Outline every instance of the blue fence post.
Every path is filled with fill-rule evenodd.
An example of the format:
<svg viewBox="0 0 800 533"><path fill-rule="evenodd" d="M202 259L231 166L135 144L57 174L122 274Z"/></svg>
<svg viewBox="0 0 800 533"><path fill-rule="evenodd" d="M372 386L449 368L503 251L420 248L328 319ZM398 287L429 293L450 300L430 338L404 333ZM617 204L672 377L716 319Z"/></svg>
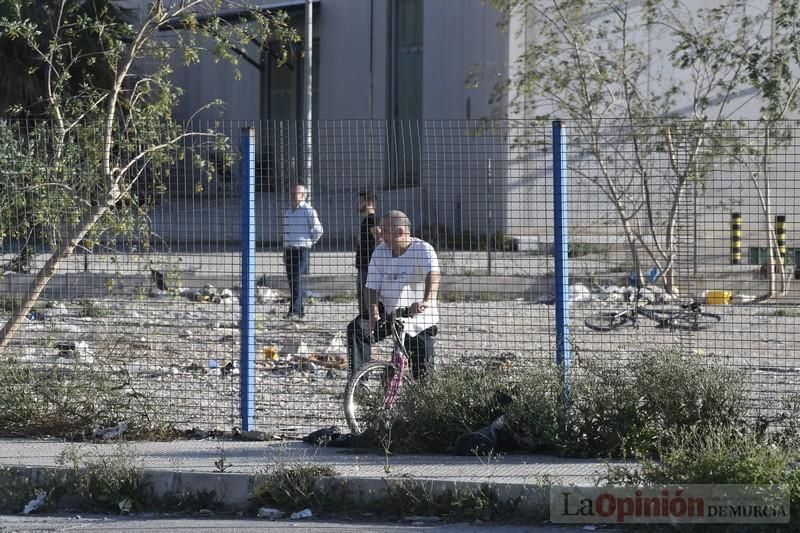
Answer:
<svg viewBox="0 0 800 533"><path fill-rule="evenodd" d="M568 375L571 363L571 357L569 341L569 274L568 251L567 189L566 184L567 174L566 157L567 145L563 127L560 121L553 121L552 125L553 159L554 243L555 269L554 291L556 316L556 363L561 367L565 385L569 390Z"/></svg>
<svg viewBox="0 0 800 533"><path fill-rule="evenodd" d="M241 139L241 253L242 259L241 296L240 300L241 310L240 330L241 334L240 353L240 376L241 380L240 393L242 430L252 431L255 406L255 297L254 293L255 287L255 128L242 128Z"/></svg>

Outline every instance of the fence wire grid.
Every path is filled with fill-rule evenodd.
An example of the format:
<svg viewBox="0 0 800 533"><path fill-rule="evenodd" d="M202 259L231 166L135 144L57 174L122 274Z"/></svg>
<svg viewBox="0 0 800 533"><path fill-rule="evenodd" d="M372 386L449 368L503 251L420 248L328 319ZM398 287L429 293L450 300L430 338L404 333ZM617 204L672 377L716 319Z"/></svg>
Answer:
<svg viewBox="0 0 800 533"><path fill-rule="evenodd" d="M295 436L332 423L343 426L342 397L348 373L345 327L357 315L355 250L361 218L355 207L359 192L374 193L377 215L396 208L410 216L413 234L434 246L442 269L438 303L441 320L435 340L436 370L452 365L490 366L508 374L535 361L554 361L556 346L554 297L552 137L550 123L513 121L313 121L311 158L306 158L305 122L193 122L177 149L136 161L128 174L137 178L128 194L61 264L3 356L22 367L74 376L89 372L104 376L128 398L127 416L151 412L177 428L240 428L241 171L239 138L244 127L256 131L256 306L255 427ZM661 345L702 354L745 375L756 412L798 393L798 295L794 278L800 250L793 230L797 208L795 123L779 123L779 139L763 158L764 124L753 122L696 125L673 120L637 124L606 122L593 132L566 123L570 341L576 357L591 353L619 361ZM96 130L78 131L63 147L52 142L50 124L8 120L0 126L2 190L2 320L11 318L44 263L80 224L81 213L102 199L101 139ZM325 232L310 254L303 321L287 319L289 292L283 260L282 221L292 183L303 182ZM679 330L642 318L638 326L603 332L585 326L591 315L628 306L637 286L642 302L668 307L692 298L723 318L705 330ZM118 136L112 155L121 167L154 139ZM62 166L50 165L55 150L61 150ZM374 356L386 356L387 345Z"/></svg>

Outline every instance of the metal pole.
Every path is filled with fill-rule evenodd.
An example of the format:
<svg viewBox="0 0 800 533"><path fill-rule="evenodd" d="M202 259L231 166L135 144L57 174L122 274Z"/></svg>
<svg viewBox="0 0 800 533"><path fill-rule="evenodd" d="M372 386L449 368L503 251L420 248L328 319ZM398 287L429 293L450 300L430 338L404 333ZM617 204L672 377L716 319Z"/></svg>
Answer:
<svg viewBox="0 0 800 533"><path fill-rule="evenodd" d="M305 5L305 17L306 21L305 42L305 80L306 84L305 91L305 155L306 195L310 202L312 196L313 148L312 126L313 114L313 59L312 55L313 47L313 15L312 0L306 0Z"/></svg>
<svg viewBox="0 0 800 533"><path fill-rule="evenodd" d="M553 175L554 233L555 278L554 293L555 298L556 346L556 363L561 367L565 385L569 390L568 374L571 363L571 356L569 342L569 286L567 196L566 138L560 121L553 121L552 126L553 154Z"/></svg>
<svg viewBox="0 0 800 533"><path fill-rule="evenodd" d="M496 241L497 235L493 231L492 208L491 194L492 192L492 159L489 157L487 164L486 194L487 228L486 230L487 234L486 242L487 250L487 275L492 275L492 247L497 245Z"/></svg>
<svg viewBox="0 0 800 533"><path fill-rule="evenodd" d="M242 274L240 303L241 307L240 329L241 333L240 352L240 389L242 430L247 431L252 430L255 407L255 301L254 295L255 279L255 128L243 128L241 134L241 259Z"/></svg>

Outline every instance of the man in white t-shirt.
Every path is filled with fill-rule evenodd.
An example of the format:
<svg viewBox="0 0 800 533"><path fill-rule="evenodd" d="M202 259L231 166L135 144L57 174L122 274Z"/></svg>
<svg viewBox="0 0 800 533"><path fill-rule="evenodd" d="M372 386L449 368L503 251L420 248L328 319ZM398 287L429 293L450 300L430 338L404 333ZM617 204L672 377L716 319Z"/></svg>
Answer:
<svg viewBox="0 0 800 533"><path fill-rule="evenodd" d="M438 259L435 250L429 243L411 236L411 226L409 218L402 211L395 210L387 212L381 219L380 226L383 241L375 249L370 259L366 284L366 297L369 307L368 329L363 327L361 318L357 317L348 326L348 348L351 373L370 360L372 340L380 340L388 335L388 328L378 328L382 312L388 315L400 307L408 307L410 318L404 320L405 344L410 356L414 378L422 377L433 366L434 352L433 340L439 320L437 297L440 274Z"/></svg>

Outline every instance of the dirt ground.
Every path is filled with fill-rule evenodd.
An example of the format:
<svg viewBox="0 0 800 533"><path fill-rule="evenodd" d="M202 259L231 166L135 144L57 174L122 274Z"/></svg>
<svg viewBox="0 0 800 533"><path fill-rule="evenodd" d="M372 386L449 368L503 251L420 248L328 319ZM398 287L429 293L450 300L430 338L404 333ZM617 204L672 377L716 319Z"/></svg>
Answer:
<svg viewBox="0 0 800 533"><path fill-rule="evenodd" d="M90 368L126 377L125 393L154 408L162 419L179 428L228 429L239 426L239 306L235 288L231 292L210 288L205 291L137 292L100 298L52 301L37 307L40 314L30 317L13 349L15 362L43 368L57 365L68 373ZM346 379L345 327L355 314L355 302L346 296L311 301L305 322L291 322L283 318L286 308L284 294L263 288L256 309L255 428L276 434L299 435L328 424L344 425L341 401ZM575 359L594 352L620 360L656 346L679 346L741 371L755 398L768 404L800 391L800 364L797 359L799 310L791 306L745 305L708 306L723 317L720 323L705 332L677 332L656 328L654 323L643 318L639 327L604 333L587 329L583 320L592 312L620 307L594 292L590 301L573 303L570 307L572 352ZM483 297L478 300L440 301L441 325L436 341L437 365L477 365L499 363L520 367L535 359L554 359L554 307L538 298L520 297L498 300ZM386 353L385 345L375 356Z"/></svg>

